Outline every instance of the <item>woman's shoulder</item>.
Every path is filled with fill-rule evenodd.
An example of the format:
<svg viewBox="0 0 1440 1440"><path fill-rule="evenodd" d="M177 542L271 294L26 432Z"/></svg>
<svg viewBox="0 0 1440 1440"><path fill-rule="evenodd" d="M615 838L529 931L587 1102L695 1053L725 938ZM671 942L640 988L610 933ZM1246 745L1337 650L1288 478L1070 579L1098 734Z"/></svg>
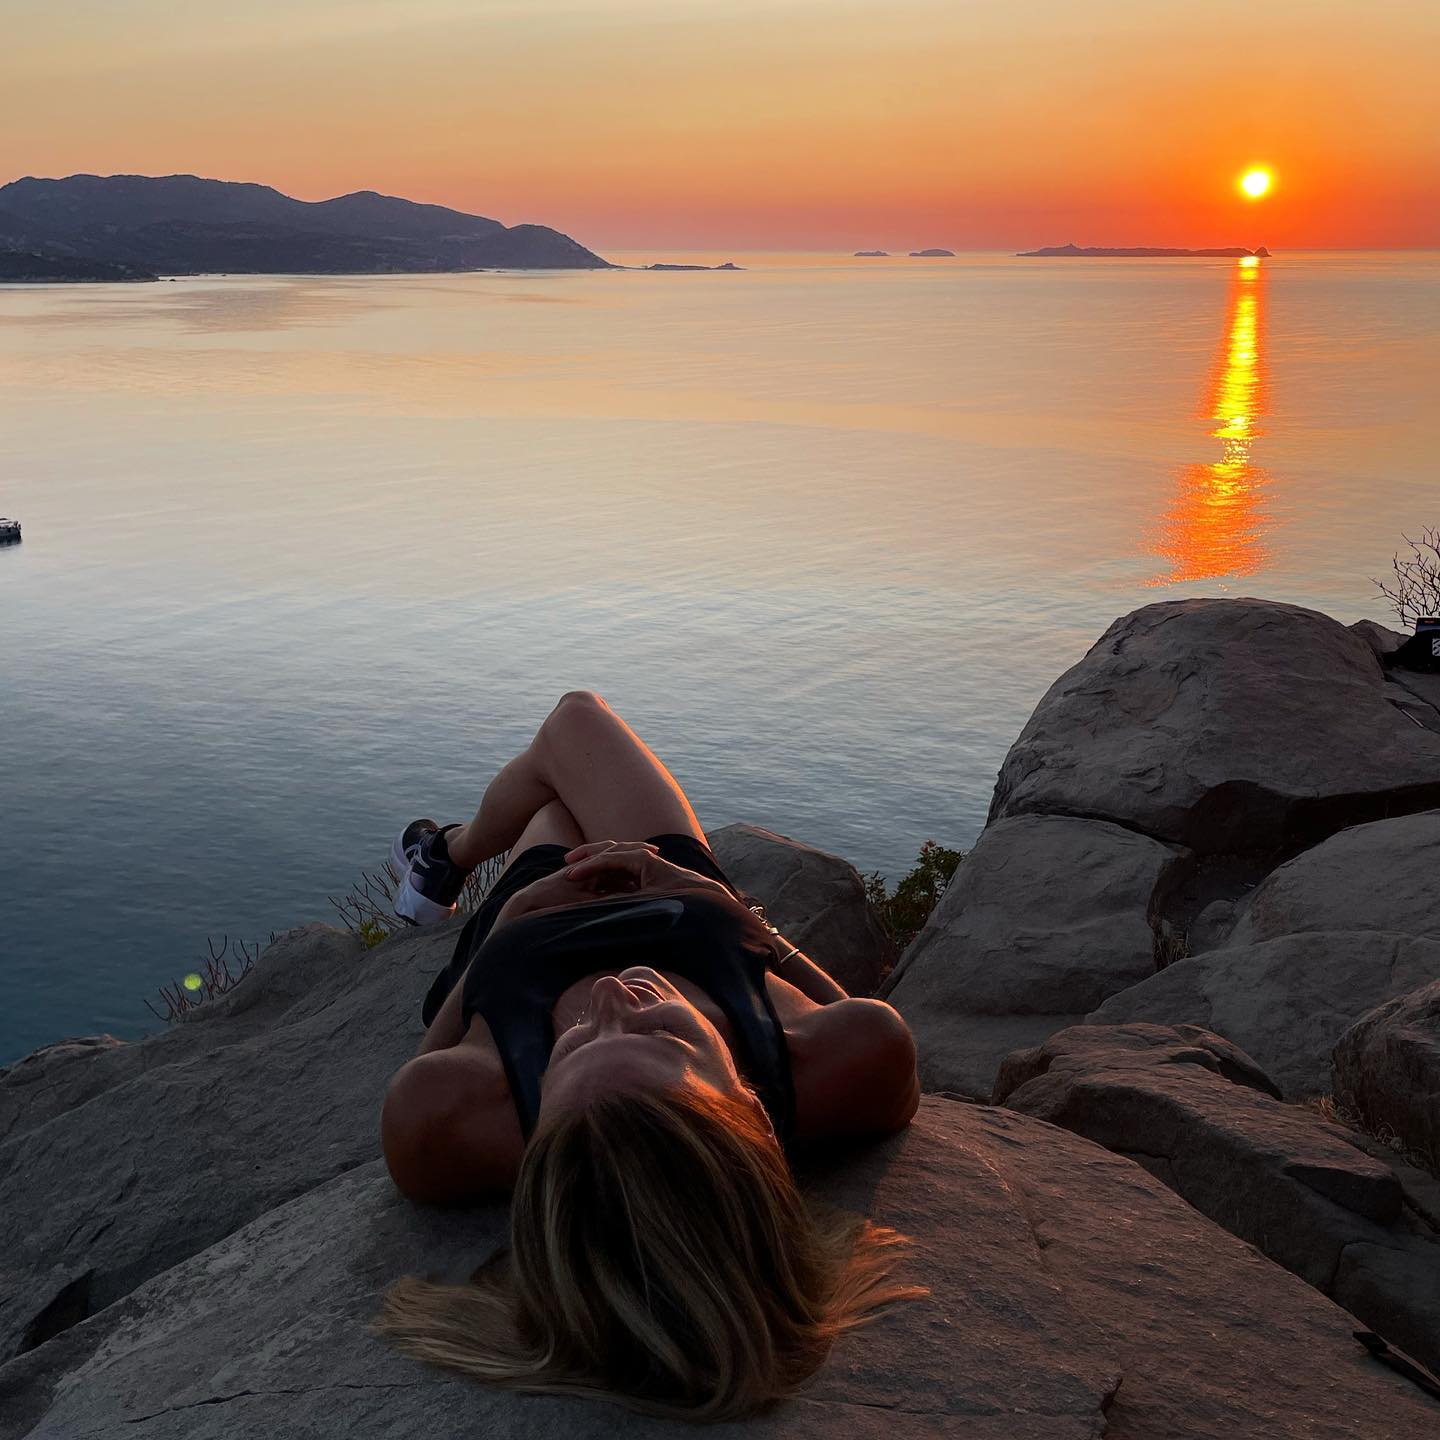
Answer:
<svg viewBox="0 0 1440 1440"><path fill-rule="evenodd" d="M852 997L808 1010L785 1025L795 1090L797 1135L802 1140L892 1133L908 1124L918 1105L919 1091L914 1037L901 1015L885 1001L866 997Z"/></svg>
<svg viewBox="0 0 1440 1440"><path fill-rule="evenodd" d="M444 1205L467 1204L506 1192L513 1186L525 1144L504 1070L492 1048L462 1043L414 1057L397 1070L389 1083L382 1110L382 1146L389 1171L400 1190L416 1202Z"/></svg>

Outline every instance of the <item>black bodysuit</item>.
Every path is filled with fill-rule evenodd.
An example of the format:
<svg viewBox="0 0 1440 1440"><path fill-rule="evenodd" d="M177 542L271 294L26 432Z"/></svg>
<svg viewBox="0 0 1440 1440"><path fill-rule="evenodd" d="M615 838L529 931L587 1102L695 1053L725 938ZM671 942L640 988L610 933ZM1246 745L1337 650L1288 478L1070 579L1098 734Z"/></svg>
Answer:
<svg viewBox="0 0 1440 1440"><path fill-rule="evenodd" d="M625 895L520 917L485 938L475 951L464 983L462 1016L465 1024L477 1013L487 1021L505 1067L525 1138L533 1133L540 1106L540 1079L548 1064L555 1038L551 1010L562 991L590 973L641 965L683 976L704 990L724 1012L733 1030L736 1067L761 1098L782 1143L793 1137L795 1098L786 1042L764 980L776 950L760 919L738 902L698 891L671 895Z"/></svg>

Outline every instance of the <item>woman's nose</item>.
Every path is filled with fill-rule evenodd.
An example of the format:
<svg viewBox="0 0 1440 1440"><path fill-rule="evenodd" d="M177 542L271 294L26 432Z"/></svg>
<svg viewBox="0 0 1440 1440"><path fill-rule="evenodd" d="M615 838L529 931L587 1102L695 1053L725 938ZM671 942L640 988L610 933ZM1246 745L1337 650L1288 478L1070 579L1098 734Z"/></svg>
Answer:
<svg viewBox="0 0 1440 1440"><path fill-rule="evenodd" d="M590 999L590 1013L597 1019L614 1019L644 1007L644 1001L631 990L617 976L601 976L593 984Z"/></svg>

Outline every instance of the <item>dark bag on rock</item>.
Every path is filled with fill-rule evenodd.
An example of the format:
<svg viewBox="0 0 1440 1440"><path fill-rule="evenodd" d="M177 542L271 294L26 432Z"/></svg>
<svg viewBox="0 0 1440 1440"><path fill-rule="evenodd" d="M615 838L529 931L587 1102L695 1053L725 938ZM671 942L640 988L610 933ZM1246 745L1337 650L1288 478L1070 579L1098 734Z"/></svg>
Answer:
<svg viewBox="0 0 1440 1440"><path fill-rule="evenodd" d="M1395 651L1390 658L1392 664L1409 670L1440 672L1440 617L1421 617L1416 623L1416 633Z"/></svg>

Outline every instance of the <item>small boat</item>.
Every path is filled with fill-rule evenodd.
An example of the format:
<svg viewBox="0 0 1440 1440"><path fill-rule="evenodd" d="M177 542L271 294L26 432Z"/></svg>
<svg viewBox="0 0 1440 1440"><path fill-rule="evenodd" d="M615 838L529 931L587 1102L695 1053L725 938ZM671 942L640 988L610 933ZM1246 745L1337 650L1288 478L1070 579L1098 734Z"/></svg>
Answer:
<svg viewBox="0 0 1440 1440"><path fill-rule="evenodd" d="M20 541L22 537L20 521L0 517L0 544L6 544Z"/></svg>

